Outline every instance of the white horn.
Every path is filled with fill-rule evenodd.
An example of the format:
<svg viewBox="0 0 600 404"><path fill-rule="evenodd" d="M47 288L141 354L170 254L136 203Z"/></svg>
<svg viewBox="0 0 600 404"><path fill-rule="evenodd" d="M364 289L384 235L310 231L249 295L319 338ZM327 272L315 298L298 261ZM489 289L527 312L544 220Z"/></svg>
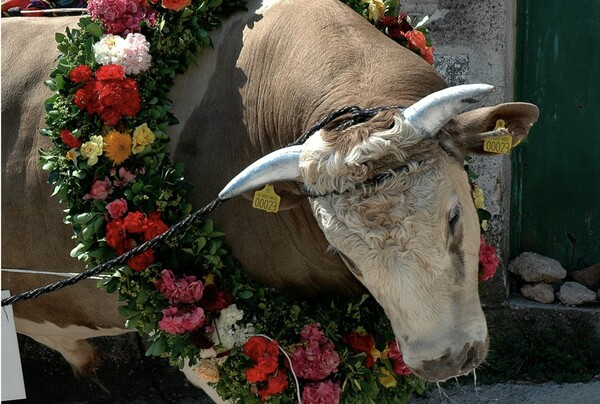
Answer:
<svg viewBox="0 0 600 404"><path fill-rule="evenodd" d="M440 129L451 119L456 115L463 112L489 94L494 90L494 86L486 84L470 84L450 87L431 94L425 97L404 110L403 115L406 121L412 126L426 136L435 136Z"/></svg>
<svg viewBox="0 0 600 404"><path fill-rule="evenodd" d="M260 188L267 184L277 182L294 180L292 181L298 181L301 175L299 165L300 156L303 146L292 146L282 149L277 150L261 158L250 165L228 183L219 194L219 199L224 200L237 196L247 191Z"/></svg>

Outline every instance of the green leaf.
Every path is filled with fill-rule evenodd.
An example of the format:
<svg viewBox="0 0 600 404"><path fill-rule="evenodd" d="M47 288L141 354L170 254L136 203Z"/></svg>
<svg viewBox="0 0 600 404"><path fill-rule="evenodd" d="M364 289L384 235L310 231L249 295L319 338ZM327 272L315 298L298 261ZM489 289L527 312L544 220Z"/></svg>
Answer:
<svg viewBox="0 0 600 404"><path fill-rule="evenodd" d="M64 34L60 33L56 32L58 33L55 33L55 38L56 42L60 43L64 41L66 38L66 36Z"/></svg>
<svg viewBox="0 0 600 404"><path fill-rule="evenodd" d="M201 232L207 235L210 235L214 230L214 224L212 220L211 219L207 219L204 225L201 230Z"/></svg>
<svg viewBox="0 0 600 404"><path fill-rule="evenodd" d="M252 291L248 290L243 290L245 291L241 291L238 295L241 299L247 299L251 298L254 294Z"/></svg>
<svg viewBox="0 0 600 404"><path fill-rule="evenodd" d="M74 223L81 224L85 224L89 222L93 219L99 214L90 212L88 213L83 213L75 215L74 215L72 219Z"/></svg>
<svg viewBox="0 0 600 404"><path fill-rule="evenodd" d="M102 28L98 24L94 23L89 23L85 28L90 34L97 38L101 38L103 34Z"/></svg>
<svg viewBox="0 0 600 404"><path fill-rule="evenodd" d="M221 5L222 4L222 0L210 0L207 6L210 8L215 8Z"/></svg>

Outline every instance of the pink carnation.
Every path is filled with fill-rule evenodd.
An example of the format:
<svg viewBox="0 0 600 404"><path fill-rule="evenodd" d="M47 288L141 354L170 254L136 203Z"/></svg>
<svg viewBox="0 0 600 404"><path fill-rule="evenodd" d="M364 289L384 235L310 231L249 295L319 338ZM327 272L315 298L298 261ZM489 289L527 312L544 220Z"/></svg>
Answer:
<svg viewBox="0 0 600 404"><path fill-rule="evenodd" d="M161 278L156 281L155 285L158 290L169 299L169 304L186 303L193 303L198 301L202 298L204 287L202 281L197 281L195 276L184 276L181 278L177 278L171 270L166 269L161 272Z"/></svg>
<svg viewBox="0 0 600 404"><path fill-rule="evenodd" d="M106 33L110 34L125 35L131 32L140 32L140 24L143 20L151 26L156 24L157 15L156 11L146 5L146 0L89 0L88 5L88 11L93 18L103 22Z"/></svg>
<svg viewBox="0 0 600 404"><path fill-rule="evenodd" d="M403 360L403 357L396 340L388 343L389 352L388 350L388 358L391 360L393 369L395 373L402 376L408 375L412 372L410 370Z"/></svg>
<svg viewBox="0 0 600 404"><path fill-rule="evenodd" d="M334 383L330 380L316 383L311 383L305 386L302 392L302 402L305 404L335 404L339 403L341 391L340 385L338 383Z"/></svg>
<svg viewBox="0 0 600 404"><path fill-rule="evenodd" d="M158 324L160 329L172 334L181 334L191 332L201 327L205 321L205 317L204 310L198 306L190 310L180 310L175 306L171 306L166 309L162 309L163 317Z"/></svg>
<svg viewBox="0 0 600 404"><path fill-rule="evenodd" d="M151 56L149 52L150 46L144 35L137 33L129 33L124 41L123 52L123 57L121 62L126 74L138 74L141 72L145 71L150 67L151 61Z"/></svg>
<svg viewBox="0 0 600 404"><path fill-rule="evenodd" d="M96 180L92 185L90 192L84 195L83 199L94 199L105 200L108 196L111 191L111 183L108 177L103 180Z"/></svg>
<svg viewBox="0 0 600 404"><path fill-rule="evenodd" d="M294 350L291 356L291 360L294 371L300 378L317 381L322 380L337 370L340 360L339 354L335 350L334 344L326 338L319 328L320 324L310 324L303 327L301 332L301 336L304 341L298 346Z"/></svg>
<svg viewBox="0 0 600 404"><path fill-rule="evenodd" d="M479 259L480 277L480 281L485 281L491 279L494 275L499 264L499 259L495 253L495 250L493 246L487 244L483 236L481 236L480 243Z"/></svg>

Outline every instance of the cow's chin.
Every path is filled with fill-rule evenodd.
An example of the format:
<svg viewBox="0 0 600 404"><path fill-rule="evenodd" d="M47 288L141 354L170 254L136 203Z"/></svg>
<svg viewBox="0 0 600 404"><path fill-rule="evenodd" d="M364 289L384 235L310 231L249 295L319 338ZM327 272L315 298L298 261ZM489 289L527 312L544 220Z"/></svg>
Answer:
<svg viewBox="0 0 600 404"><path fill-rule="evenodd" d="M414 340L411 344L410 340L400 345L404 361L414 374L423 379L435 382L440 382L454 377L468 374L482 363L488 352L489 342L486 330L482 330L483 338L468 338L462 331L460 337L456 335L441 336L437 341ZM438 346L444 346L451 341L456 341L451 345L444 349L441 354L428 349L434 343Z"/></svg>

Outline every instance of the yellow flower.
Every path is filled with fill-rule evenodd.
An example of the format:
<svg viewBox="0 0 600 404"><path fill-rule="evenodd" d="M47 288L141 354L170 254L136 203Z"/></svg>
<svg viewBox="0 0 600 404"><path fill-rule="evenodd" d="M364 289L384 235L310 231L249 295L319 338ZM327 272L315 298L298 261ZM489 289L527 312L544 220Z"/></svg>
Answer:
<svg viewBox="0 0 600 404"><path fill-rule="evenodd" d="M484 196L483 191L480 187L476 186L473 190L472 192L472 196L475 204L476 209L486 209L486 206L484 200Z"/></svg>
<svg viewBox="0 0 600 404"><path fill-rule="evenodd" d="M116 131L112 130L104 137L105 145L105 149L107 157L113 161L115 165L121 164L124 161L131 155L132 142L132 138L129 134Z"/></svg>
<svg viewBox="0 0 600 404"><path fill-rule="evenodd" d="M95 165L98 161L98 156L102 155L104 142L102 136L94 135L90 137L90 141L83 143L80 149L81 155L88 159L87 162L89 166Z"/></svg>
<svg viewBox="0 0 600 404"><path fill-rule="evenodd" d="M132 150L133 154L137 154L143 152L146 146L154 142L155 136L151 129L145 123L135 128L133 135L133 143Z"/></svg>
<svg viewBox="0 0 600 404"><path fill-rule="evenodd" d="M386 6L383 0L363 0L364 3L368 3L368 16L370 20L376 22L384 16L386 10Z"/></svg>
<svg viewBox="0 0 600 404"><path fill-rule="evenodd" d="M200 379L209 383L217 383L220 378L218 365L214 359L210 358L211 359L201 359L198 363L193 369L196 374Z"/></svg>
<svg viewBox="0 0 600 404"><path fill-rule="evenodd" d="M370 352L370 355L373 356L374 360L376 360L380 358L381 357L381 353L377 348L373 347Z"/></svg>
<svg viewBox="0 0 600 404"><path fill-rule="evenodd" d="M486 220L482 220L481 224L481 228L483 231L487 231L488 229L488 221Z"/></svg>
<svg viewBox="0 0 600 404"><path fill-rule="evenodd" d="M75 161L80 154L80 153L75 150L76 149L70 149L66 154L66 159L70 161Z"/></svg>
<svg viewBox="0 0 600 404"><path fill-rule="evenodd" d="M383 367L378 368L386 376L380 376L379 381L384 387L388 388L392 388L396 386L397 382L394 376L389 372L387 368Z"/></svg>

